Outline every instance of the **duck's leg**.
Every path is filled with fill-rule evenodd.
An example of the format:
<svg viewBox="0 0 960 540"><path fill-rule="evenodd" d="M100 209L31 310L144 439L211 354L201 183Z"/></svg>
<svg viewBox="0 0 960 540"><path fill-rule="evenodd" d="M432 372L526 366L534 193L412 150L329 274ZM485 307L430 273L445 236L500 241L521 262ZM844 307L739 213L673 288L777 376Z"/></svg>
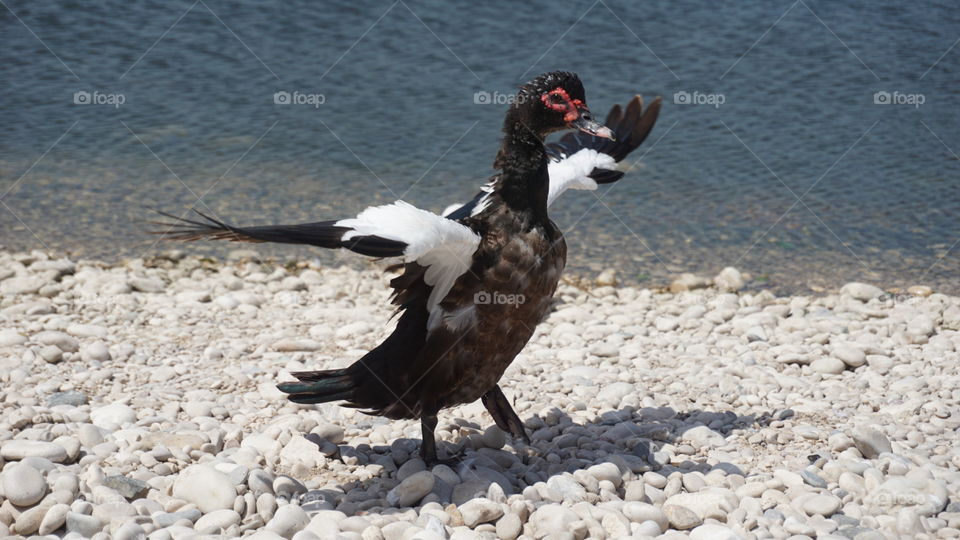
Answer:
<svg viewBox="0 0 960 540"><path fill-rule="evenodd" d="M530 440L525 430L521 420L512 408L506 397L498 385L497 385L481 397L482 402L493 418L497 426L501 429L510 433L513 437L522 439L525 443L530 444Z"/></svg>
<svg viewBox="0 0 960 540"><path fill-rule="evenodd" d="M434 414L421 417L422 437L422 442L420 450L421 457L426 464L432 464L437 462L436 444L434 432L438 423L438 417Z"/></svg>
<svg viewBox="0 0 960 540"><path fill-rule="evenodd" d="M440 459L437 457L436 442L434 432L438 423L437 414L424 416L421 418L422 434L422 442L420 450L421 459L429 466L440 464L452 466L460 462L462 458L462 452L459 452L445 459Z"/></svg>

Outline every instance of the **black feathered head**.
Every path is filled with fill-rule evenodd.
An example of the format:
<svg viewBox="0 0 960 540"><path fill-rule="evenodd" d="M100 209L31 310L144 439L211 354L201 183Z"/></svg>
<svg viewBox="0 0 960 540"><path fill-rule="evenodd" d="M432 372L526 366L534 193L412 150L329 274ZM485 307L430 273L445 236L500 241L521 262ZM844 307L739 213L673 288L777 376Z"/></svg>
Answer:
<svg viewBox="0 0 960 540"><path fill-rule="evenodd" d="M556 71L541 75L521 86L507 118L508 123L521 122L529 129L541 136L563 129L575 128L599 137L614 138L611 130L594 121L586 103L584 88L578 76L571 72Z"/></svg>

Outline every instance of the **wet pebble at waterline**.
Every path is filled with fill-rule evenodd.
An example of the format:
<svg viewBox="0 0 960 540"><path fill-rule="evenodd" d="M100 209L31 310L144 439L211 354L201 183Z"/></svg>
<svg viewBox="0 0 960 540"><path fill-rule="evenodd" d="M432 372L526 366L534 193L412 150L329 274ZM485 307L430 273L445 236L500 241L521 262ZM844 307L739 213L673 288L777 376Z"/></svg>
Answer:
<svg viewBox="0 0 960 540"><path fill-rule="evenodd" d="M674 293L613 285L608 275L589 287L560 286L556 308L501 381L533 440L530 447L500 432L478 402L442 412L438 433L441 456L459 453L461 460L428 468L418 457L419 422L388 421L334 405L302 406L289 403L274 385L295 370L342 367L377 344L389 331L388 277L374 271L239 262L219 263L176 255L115 265L53 258L41 253L1 253L0 275L22 290L0 298L0 379L4 384L0 434L0 534L169 539L198 534L268 538L617 538L684 534L692 538L836 538L955 537L960 534L960 453L954 439L960 423L960 298L919 289L892 302L882 289L858 282L821 297L779 297L766 292L741 292L746 278L732 268L709 280L678 277Z"/></svg>

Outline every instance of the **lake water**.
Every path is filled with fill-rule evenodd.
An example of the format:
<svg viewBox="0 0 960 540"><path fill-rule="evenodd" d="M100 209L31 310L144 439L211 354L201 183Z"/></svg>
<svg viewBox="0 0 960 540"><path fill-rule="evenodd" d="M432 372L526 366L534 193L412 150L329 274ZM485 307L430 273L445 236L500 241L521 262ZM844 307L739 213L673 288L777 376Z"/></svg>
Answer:
<svg viewBox="0 0 960 540"><path fill-rule="evenodd" d="M634 156L636 167L621 182L595 192L569 192L550 211L568 236L571 272L591 274L615 266L622 280L662 285L678 272L714 273L731 264L753 275L753 285L783 292L831 289L855 279L893 287L928 283L938 290L960 294L960 84L960 11L953 2L765 2L753 3L588 1L503 4L422 1L293 3L233 2L8 2L2 11L0 134L0 243L12 249L44 248L111 259L149 254L172 247L144 234L150 207L181 213L193 205L240 225L348 217L368 205L401 198L434 211L469 198L490 174L505 105L474 102L477 91L504 96L538 73L562 68L579 72L596 115L637 93L665 98L659 122L647 143ZM265 254L282 259L315 255L309 250L282 246L255 246ZM220 254L238 245L191 244L185 250ZM325 256L329 262L352 261L355 257Z"/></svg>

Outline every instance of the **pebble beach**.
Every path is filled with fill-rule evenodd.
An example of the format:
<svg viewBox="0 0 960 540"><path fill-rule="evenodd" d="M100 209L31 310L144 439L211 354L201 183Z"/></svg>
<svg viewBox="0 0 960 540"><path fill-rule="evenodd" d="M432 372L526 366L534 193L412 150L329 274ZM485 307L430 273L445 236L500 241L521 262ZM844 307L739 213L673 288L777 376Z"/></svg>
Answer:
<svg viewBox="0 0 960 540"><path fill-rule="evenodd" d="M64 258L53 253L0 251L0 536L157 540L220 537L389 540L498 538L831 539L960 538L960 300L920 284L901 290L859 282L817 295L777 296L756 286L739 270L727 267L714 276L683 275L660 289L618 285L614 271L563 281L553 311L500 381L533 440L529 446L500 432L479 402L442 411L437 434L440 455L458 458L429 468L418 458L419 421L390 421L331 404L306 406L290 403L274 386L292 371L344 367L378 344L393 328L384 264L362 269L264 261L243 250L219 261L176 252L118 263Z"/></svg>

